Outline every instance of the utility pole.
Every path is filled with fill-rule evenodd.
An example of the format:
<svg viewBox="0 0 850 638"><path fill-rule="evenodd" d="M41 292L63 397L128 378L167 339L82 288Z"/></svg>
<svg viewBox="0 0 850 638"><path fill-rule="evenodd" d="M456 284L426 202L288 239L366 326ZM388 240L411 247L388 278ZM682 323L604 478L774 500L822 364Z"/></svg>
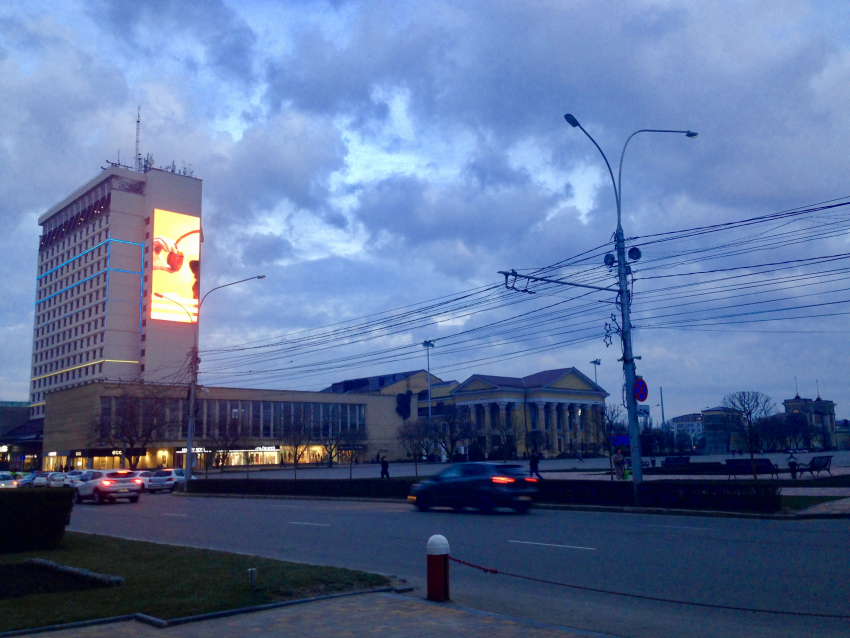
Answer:
<svg viewBox="0 0 850 638"><path fill-rule="evenodd" d="M136 171L141 171L140 142L140 105L137 112L136 133L135 148L134 167Z"/></svg>
<svg viewBox="0 0 850 638"><path fill-rule="evenodd" d="M663 387L660 387L660 397L662 416L662 432L664 428L666 422L664 409L663 394Z"/></svg>
<svg viewBox="0 0 850 638"><path fill-rule="evenodd" d="M428 385L428 409L429 425L432 417L431 388L430 361L430 349L436 346L432 340L425 340L422 344L426 351L427 363Z"/></svg>

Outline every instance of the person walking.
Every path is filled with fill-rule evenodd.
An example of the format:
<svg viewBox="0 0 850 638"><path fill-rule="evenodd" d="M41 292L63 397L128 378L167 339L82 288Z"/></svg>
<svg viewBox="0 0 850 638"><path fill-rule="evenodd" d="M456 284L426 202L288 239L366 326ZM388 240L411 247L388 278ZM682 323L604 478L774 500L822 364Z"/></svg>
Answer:
<svg viewBox="0 0 850 638"><path fill-rule="evenodd" d="M389 464L387 460L386 456L381 458L381 479L385 478L390 479L389 472Z"/></svg>
<svg viewBox="0 0 850 638"><path fill-rule="evenodd" d="M612 458L613 463L617 479L620 480L625 480L625 459L620 448L618 448Z"/></svg>
<svg viewBox="0 0 850 638"><path fill-rule="evenodd" d="M533 452L530 458L530 468L529 477L534 477L535 474L539 479L543 479L539 472L539 463L540 459L536 452Z"/></svg>

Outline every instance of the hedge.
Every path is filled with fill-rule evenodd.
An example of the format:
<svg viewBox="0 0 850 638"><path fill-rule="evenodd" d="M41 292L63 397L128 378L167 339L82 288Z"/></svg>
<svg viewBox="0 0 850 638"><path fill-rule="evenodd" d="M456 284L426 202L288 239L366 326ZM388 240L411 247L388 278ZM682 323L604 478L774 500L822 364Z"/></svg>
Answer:
<svg viewBox="0 0 850 638"><path fill-rule="evenodd" d="M662 481L645 481L641 486L641 506L646 507L659 507L675 509L695 509L728 511L773 512L780 508L781 500L778 486L768 481ZM195 493L218 494L275 495L353 498L384 498L405 499L412 484L423 479L412 477L401 477L388 480L372 478L362 479L214 479L193 481L191 491ZM634 506L633 482L629 481L567 480L548 479L539 482L538 502L547 503L616 506Z"/></svg>
<svg viewBox="0 0 850 638"><path fill-rule="evenodd" d="M273 495L363 498L389 498L406 499L412 484L423 479L414 477L400 477L387 480L376 478L353 479L213 479L192 481L191 492L196 493L219 494Z"/></svg>
<svg viewBox="0 0 850 638"><path fill-rule="evenodd" d="M64 536L65 528L69 523L74 499L74 490L67 488L48 488L43 489L9 489L0 491L0 553L49 549L56 548Z"/></svg>
<svg viewBox="0 0 850 638"><path fill-rule="evenodd" d="M761 512L775 512L781 508L780 488L771 481L664 481L644 481L640 488L641 507L657 507L673 509ZM634 506L633 482L629 481L576 481L546 480L540 482L539 502L549 503Z"/></svg>

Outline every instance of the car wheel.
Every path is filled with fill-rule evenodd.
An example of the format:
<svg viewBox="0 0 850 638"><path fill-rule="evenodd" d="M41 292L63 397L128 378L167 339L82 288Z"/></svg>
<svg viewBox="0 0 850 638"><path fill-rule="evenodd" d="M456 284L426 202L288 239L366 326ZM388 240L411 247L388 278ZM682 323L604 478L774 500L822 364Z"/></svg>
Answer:
<svg viewBox="0 0 850 638"><path fill-rule="evenodd" d="M172 493L174 493L177 487L177 485L176 483L172 485L169 491Z"/></svg>
<svg viewBox="0 0 850 638"><path fill-rule="evenodd" d="M130 503L138 503L140 497L138 495L134 496L129 498Z"/></svg>
<svg viewBox="0 0 850 638"><path fill-rule="evenodd" d="M487 514L491 512L493 508L493 503L489 495L485 493L480 493L476 499L476 503L475 507L483 514Z"/></svg>
<svg viewBox="0 0 850 638"><path fill-rule="evenodd" d="M513 508L517 514L523 514L527 513L530 508L531 507L527 504L514 504Z"/></svg>
<svg viewBox="0 0 850 638"><path fill-rule="evenodd" d="M422 512L427 512L430 508L430 504L427 498L423 496L418 496L416 502L416 507Z"/></svg>
<svg viewBox="0 0 850 638"><path fill-rule="evenodd" d="M75 495L74 502L77 504L81 504L83 501L82 497L79 492L79 490L75 490Z"/></svg>
<svg viewBox="0 0 850 638"><path fill-rule="evenodd" d="M95 505L101 505L105 502L99 491L95 490L92 495L92 498Z"/></svg>

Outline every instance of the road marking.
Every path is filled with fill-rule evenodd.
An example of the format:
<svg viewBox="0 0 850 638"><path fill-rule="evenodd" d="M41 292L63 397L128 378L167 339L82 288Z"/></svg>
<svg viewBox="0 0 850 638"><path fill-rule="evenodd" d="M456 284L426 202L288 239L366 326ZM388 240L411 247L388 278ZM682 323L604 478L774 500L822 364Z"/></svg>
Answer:
<svg viewBox="0 0 850 638"><path fill-rule="evenodd" d="M313 523L307 522L288 522L288 524L296 525L317 526L330 526L330 524Z"/></svg>
<svg viewBox="0 0 850 638"><path fill-rule="evenodd" d="M716 531L715 528L696 527L680 526L658 525L646 525L646 527L660 528L677 529L681 529L707 531Z"/></svg>
<svg viewBox="0 0 850 638"><path fill-rule="evenodd" d="M164 513L161 515L165 516L184 517L188 517L188 515L184 514L168 513Z"/></svg>
<svg viewBox="0 0 850 638"><path fill-rule="evenodd" d="M566 548L583 550L596 551L597 548L565 545L534 542L519 541L517 540L509 540L510 543L522 544L531 545L553 547Z"/></svg>

